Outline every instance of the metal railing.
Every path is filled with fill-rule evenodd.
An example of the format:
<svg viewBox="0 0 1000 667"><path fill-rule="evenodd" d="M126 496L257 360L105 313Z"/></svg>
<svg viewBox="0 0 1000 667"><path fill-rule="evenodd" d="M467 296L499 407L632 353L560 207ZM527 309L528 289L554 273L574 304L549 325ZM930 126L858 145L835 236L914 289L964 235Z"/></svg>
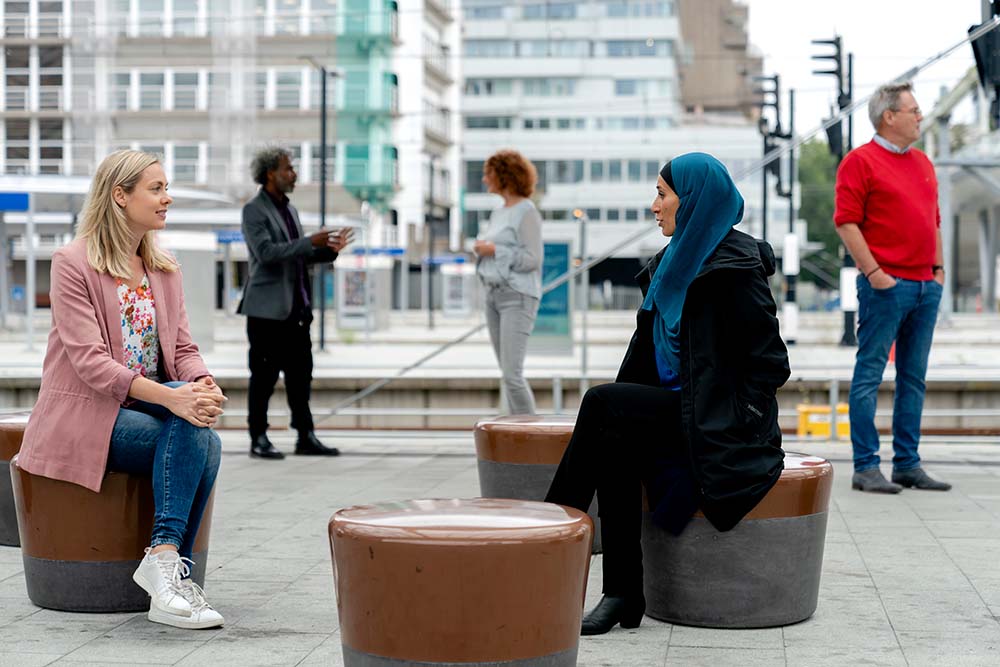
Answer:
<svg viewBox="0 0 1000 667"><path fill-rule="evenodd" d="M59 38L67 36L64 26L63 16L59 14L43 14L38 15L33 23L30 16L25 14L4 14L3 19L3 36L9 38L23 38L27 39L45 37L54 37Z"/></svg>
<svg viewBox="0 0 1000 667"><path fill-rule="evenodd" d="M6 111L25 111L30 110L30 95L28 86L8 86L5 91L4 101Z"/></svg>

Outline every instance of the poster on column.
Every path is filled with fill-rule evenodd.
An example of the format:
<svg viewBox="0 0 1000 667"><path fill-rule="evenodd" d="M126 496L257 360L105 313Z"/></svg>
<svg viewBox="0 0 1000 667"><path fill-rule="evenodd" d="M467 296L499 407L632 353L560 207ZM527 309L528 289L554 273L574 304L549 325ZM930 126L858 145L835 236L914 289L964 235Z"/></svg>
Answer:
<svg viewBox="0 0 1000 667"><path fill-rule="evenodd" d="M568 281L542 296L536 321L529 343L529 353L572 355L573 346L572 341L571 281ZM542 272L542 282L543 288L572 269L571 240L546 240L544 244Z"/></svg>

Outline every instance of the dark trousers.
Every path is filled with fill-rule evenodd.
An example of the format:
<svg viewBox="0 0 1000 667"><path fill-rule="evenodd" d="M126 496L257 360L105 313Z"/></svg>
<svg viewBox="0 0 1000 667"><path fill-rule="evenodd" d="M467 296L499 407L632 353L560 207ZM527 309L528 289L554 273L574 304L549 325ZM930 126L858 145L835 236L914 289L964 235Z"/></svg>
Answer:
<svg viewBox="0 0 1000 667"><path fill-rule="evenodd" d="M651 482L671 458L670 443L679 443L680 425L680 392L641 384L615 383L597 386L587 391L581 404L573 434L547 495L546 501L568 506L587 512L596 491L602 528L604 591L606 595L635 595L642 593L642 554L640 541L642 520L642 484Z"/></svg>
<svg viewBox="0 0 1000 667"><path fill-rule="evenodd" d="M311 317L297 317L282 321L247 317L247 332L249 343L249 362L250 376L248 394L248 424L251 438L264 434L268 426L267 416L268 404L280 372L284 373L285 388L291 415L291 426L300 433L312 431L314 426L309 403L313 364L311 348L310 327Z"/></svg>

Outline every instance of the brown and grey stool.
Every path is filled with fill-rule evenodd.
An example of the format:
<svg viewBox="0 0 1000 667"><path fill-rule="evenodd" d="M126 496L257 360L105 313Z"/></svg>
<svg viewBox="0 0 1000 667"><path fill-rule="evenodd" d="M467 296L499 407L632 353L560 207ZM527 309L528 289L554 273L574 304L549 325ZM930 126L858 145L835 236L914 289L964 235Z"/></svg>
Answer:
<svg viewBox="0 0 1000 667"><path fill-rule="evenodd" d="M30 412L19 412L0 416L0 545L7 546L19 546L18 528L9 468L10 461L19 451Z"/></svg>
<svg viewBox="0 0 1000 667"><path fill-rule="evenodd" d="M642 541L646 614L661 620L686 625L722 628L755 628L785 625L806 619L816 610L829 505L834 469L826 459L788 452L780 479L760 503L732 530L719 533L699 512L678 538L652 524L650 513L645 513Z"/></svg>
<svg viewBox="0 0 1000 667"><path fill-rule="evenodd" d="M520 416L495 417L481 420L475 424L474 437L477 454L481 496L491 498L506 498L543 501L574 430L575 417L558 415ZM600 523L596 498L587 511L595 525L593 553L601 553Z"/></svg>
<svg viewBox="0 0 1000 667"><path fill-rule="evenodd" d="M471 666L558 667L575 665L589 565L592 523L585 513L551 504L516 500L479 498L468 500L415 500L349 508L336 512L328 524L345 667L460 665Z"/></svg>
<svg viewBox="0 0 1000 667"><path fill-rule="evenodd" d="M65 611L92 612L142 611L149 608L149 596L131 580L151 536L154 508L152 485L149 478L114 472L106 473L100 494L78 485L31 474L19 468L16 456L10 463L28 597L38 606ZM214 493L207 504L194 547L192 578L200 585L204 585Z"/></svg>

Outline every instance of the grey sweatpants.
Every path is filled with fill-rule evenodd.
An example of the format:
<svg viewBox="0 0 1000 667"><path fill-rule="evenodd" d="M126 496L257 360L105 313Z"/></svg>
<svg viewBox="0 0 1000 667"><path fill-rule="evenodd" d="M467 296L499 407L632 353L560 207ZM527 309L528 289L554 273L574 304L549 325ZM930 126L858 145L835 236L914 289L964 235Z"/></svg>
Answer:
<svg viewBox="0 0 1000 667"><path fill-rule="evenodd" d="M507 287L488 288L486 299L486 318L490 339L501 370L503 384L511 414L535 414L535 403L531 389L523 374L523 367L527 349L528 339L532 331L539 307L539 299L522 294Z"/></svg>

